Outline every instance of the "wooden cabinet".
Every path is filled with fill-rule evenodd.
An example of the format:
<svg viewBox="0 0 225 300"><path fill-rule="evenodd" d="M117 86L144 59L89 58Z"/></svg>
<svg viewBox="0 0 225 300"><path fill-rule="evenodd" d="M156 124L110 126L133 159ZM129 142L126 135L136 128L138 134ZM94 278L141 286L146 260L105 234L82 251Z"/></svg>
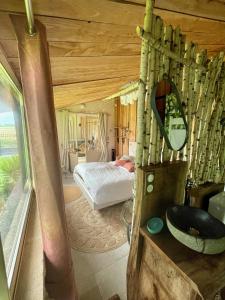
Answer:
<svg viewBox="0 0 225 300"><path fill-rule="evenodd" d="M186 164L183 162L174 162L139 168L137 171L138 178L137 185L137 196L134 214L134 219L133 236L128 262L127 277L127 284L128 300L194 300L201 299L214 300L215 294L225 286L225 252L217 255L205 255L192 250L183 245L174 238L168 230L166 224L162 232L156 235L150 235L146 229L146 223L149 218L156 216L164 218L167 207L176 203L182 203L184 194L186 173ZM153 189L151 193L147 193L148 178L148 174L154 174Z"/></svg>
<svg viewBox="0 0 225 300"><path fill-rule="evenodd" d="M146 299L165 300L169 299L178 300L182 299L186 300L203 299L211 300L215 298L215 293L225 286L225 253L214 255L207 255L196 252L179 243L170 233L166 227L159 235L150 235L144 227L141 227L140 233L144 240L143 243L141 263L139 278L140 289L138 299Z"/></svg>

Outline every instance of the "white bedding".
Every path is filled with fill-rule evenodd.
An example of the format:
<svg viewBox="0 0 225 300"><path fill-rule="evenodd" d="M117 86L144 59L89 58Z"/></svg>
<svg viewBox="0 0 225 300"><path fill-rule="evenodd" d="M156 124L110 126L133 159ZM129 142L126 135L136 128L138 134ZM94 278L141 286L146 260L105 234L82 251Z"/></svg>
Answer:
<svg viewBox="0 0 225 300"><path fill-rule="evenodd" d="M82 178L84 182L86 187L94 200L96 204L106 204L112 202L118 201L118 202L126 200L132 198L132 189L134 178L134 173L129 172L124 168L115 166L113 162L92 162L88 163L81 163L76 166L74 170L74 174L78 174Z"/></svg>

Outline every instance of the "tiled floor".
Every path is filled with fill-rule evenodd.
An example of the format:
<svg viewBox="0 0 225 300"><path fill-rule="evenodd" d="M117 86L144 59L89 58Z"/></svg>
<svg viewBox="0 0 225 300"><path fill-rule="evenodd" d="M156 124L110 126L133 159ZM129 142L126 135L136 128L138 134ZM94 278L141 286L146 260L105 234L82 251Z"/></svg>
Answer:
<svg viewBox="0 0 225 300"><path fill-rule="evenodd" d="M120 296L121 300L126 300L126 269L129 250L129 245L127 243L116 249L102 253L86 253L77 251L72 249L72 256L74 263L75 272L77 288L80 296L80 300L105 300L109 299L112 295L117 294ZM72 176L67 176L63 178L63 183L66 185L71 185L75 184L73 180Z"/></svg>
<svg viewBox="0 0 225 300"><path fill-rule="evenodd" d="M122 300L126 300L126 268L128 255L129 251L129 247L128 242L122 246L114 250L103 253L93 254L95 253L82 253L72 249L72 255L74 263L76 280L78 291L80 296L80 300L106 300L114 294L118 294Z"/></svg>

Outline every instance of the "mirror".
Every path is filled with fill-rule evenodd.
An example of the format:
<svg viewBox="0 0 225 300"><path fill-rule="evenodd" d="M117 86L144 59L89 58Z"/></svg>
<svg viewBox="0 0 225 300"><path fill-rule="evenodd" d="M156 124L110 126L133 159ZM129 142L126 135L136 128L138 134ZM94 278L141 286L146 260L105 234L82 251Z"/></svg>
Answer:
<svg viewBox="0 0 225 300"><path fill-rule="evenodd" d="M185 145L187 141L188 135L188 131L187 124L180 99L179 94L175 85L165 74L163 79L154 86L152 94L151 105L156 117L161 133L165 139L168 147L169 148L177 151L182 149Z"/></svg>

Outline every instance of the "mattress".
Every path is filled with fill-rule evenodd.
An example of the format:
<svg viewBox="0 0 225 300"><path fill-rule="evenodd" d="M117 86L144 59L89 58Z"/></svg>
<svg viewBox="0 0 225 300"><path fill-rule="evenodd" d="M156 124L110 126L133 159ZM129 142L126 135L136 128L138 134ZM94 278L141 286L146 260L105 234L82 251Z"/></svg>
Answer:
<svg viewBox="0 0 225 300"><path fill-rule="evenodd" d="M134 178L134 173L129 172L124 168L115 166L113 162L92 162L88 163L81 163L76 166L74 170L74 174L78 174L84 182L85 186L92 197L95 203L99 205L115 202L125 201L126 200L132 198L132 190Z"/></svg>

